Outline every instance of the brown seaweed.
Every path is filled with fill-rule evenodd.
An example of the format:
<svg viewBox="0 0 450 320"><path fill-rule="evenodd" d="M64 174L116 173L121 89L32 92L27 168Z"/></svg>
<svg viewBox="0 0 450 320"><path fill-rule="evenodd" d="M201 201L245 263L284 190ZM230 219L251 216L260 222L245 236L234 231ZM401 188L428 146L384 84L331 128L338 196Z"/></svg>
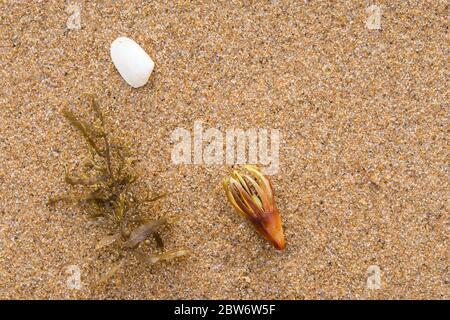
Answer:
<svg viewBox="0 0 450 320"><path fill-rule="evenodd" d="M144 242L154 239L160 252L147 252L149 261L160 261L178 257L188 253L187 249L175 249L164 252L164 244L159 231L162 226L174 222L164 217L155 219L147 218L152 203L163 198L166 194L153 195L140 184L139 175L136 166L137 159L133 155L131 143L116 139L108 132L106 118L93 94L85 94L89 106L93 113L93 118L90 122L78 118L75 113L67 109L63 110L62 114L68 122L81 136L89 149L89 155L83 160L78 168L65 174L65 181L70 187L78 189L78 193L49 197L48 204L75 202L86 208L91 219L104 219L109 228L106 235L97 243L96 250L101 250L112 247L120 251L121 260L114 265L107 273L102 276L99 282L105 282L121 268L125 265L125 251L136 250Z"/></svg>

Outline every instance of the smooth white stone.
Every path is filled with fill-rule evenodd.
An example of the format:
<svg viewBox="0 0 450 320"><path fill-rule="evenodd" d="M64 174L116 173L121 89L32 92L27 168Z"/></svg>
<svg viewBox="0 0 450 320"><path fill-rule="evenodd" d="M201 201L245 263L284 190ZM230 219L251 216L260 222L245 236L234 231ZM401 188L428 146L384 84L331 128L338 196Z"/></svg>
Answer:
<svg viewBox="0 0 450 320"><path fill-rule="evenodd" d="M120 74L128 84L135 88L143 86L146 84L154 67L154 62L146 52L134 41L126 37L118 37L111 45L110 54L114 64Z"/></svg>

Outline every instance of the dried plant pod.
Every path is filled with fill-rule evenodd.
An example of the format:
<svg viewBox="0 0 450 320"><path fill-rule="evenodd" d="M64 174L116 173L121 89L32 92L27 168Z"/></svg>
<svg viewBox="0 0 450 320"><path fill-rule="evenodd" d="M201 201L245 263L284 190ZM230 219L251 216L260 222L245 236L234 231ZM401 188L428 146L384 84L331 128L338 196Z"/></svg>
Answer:
<svg viewBox="0 0 450 320"><path fill-rule="evenodd" d="M273 244L276 249L281 250L285 248L285 242L280 213L275 203L273 188L269 178L261 173L257 166L247 165L243 168L247 169L248 174L242 174L235 170L230 177L223 180L223 186L225 190L227 198L236 211L250 221L262 236Z"/></svg>

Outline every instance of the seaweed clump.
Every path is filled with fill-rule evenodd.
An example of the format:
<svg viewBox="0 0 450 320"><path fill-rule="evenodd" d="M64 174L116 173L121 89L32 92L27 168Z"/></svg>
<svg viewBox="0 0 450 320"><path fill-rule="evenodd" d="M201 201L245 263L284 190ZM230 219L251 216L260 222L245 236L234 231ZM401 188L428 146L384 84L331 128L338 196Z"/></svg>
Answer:
<svg viewBox="0 0 450 320"><path fill-rule="evenodd" d="M53 197L48 200L48 205L54 205L59 202L74 202L83 206L92 220L107 227L108 232L96 245L97 250L114 245L119 251L119 257L117 263L106 273L102 277L99 282L104 282L116 273L125 263L126 252L135 251L143 243L149 244L150 239L154 239L158 248L158 252L147 252L139 254L139 258L150 264L186 255L189 251L185 248L180 249L164 250L164 244L159 232L163 226L174 222L167 218L151 219L146 218L146 213L150 210L149 206L154 202L164 197L166 194L150 195L149 191L139 183L139 175L136 168L137 159L133 155L130 143L111 137L106 128L105 117L93 94L85 94L89 106L93 113L91 121L85 121L78 118L71 110L65 109L61 112L71 126L77 130L89 147L89 155L83 159L78 167L66 172L65 182L79 191L75 193Z"/></svg>

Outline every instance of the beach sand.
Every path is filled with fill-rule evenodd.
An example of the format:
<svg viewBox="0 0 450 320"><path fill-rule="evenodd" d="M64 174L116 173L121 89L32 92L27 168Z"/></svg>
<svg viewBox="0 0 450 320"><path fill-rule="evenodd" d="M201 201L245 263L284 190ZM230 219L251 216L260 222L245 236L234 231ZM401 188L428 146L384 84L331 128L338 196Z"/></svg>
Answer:
<svg viewBox="0 0 450 320"><path fill-rule="evenodd" d="M0 298L53 299L329 299L392 299L425 298L449 299L448 248L449 199L448 164L448 7L445 1L344 1L204 1L194 4L186 1L95 1L0 1ZM130 134L128 138L137 144L145 179L152 191L169 191L171 196L155 205L150 215L176 217L180 220L162 233L167 248L186 247L193 251L189 257L148 266L132 256L127 267L102 286L93 286L101 274L109 269L117 255L112 251L94 249L105 230L89 224L87 216L74 205L47 208L47 197L69 191L63 180L65 169L75 164L88 150L59 113L64 106L81 113L86 107L79 99L82 92L95 92L104 108L110 111L109 124ZM203 129L254 128L280 129L279 172L272 176L277 202L282 216L287 244L285 251L274 250L226 201L220 181L232 170L230 165L175 165L171 159L171 134L177 127L193 131L194 121L203 121ZM120 76L108 56L111 42L121 34L132 38L150 54L156 65L147 86L132 89ZM382 8L381 31L366 27L367 8L374 3ZM81 7L81 29L68 30L67 23L73 13L65 11L71 2ZM381 286L377 289L367 287L369 266L379 266ZM67 285L70 265L80 269L81 288L77 290Z"/></svg>

